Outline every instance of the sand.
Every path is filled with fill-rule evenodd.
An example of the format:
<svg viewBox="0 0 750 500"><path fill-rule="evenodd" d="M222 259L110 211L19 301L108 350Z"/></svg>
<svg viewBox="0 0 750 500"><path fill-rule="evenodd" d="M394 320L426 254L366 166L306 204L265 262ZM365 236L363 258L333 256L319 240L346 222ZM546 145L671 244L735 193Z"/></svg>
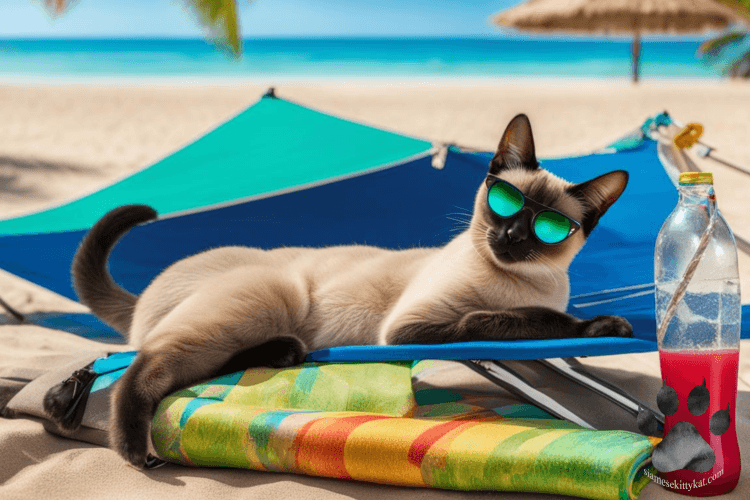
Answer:
<svg viewBox="0 0 750 500"><path fill-rule="evenodd" d="M723 82L647 82L640 85L587 81L496 83L490 81L392 84L355 81L281 85L278 95L336 115L437 142L447 142L480 149L494 149L507 122L517 113L527 113L533 125L539 158L584 153L601 146L640 124L647 117L665 109L682 122L698 122L705 126L704 141L716 148L716 155L750 169L750 84ZM0 86L0 217L7 217L77 197L146 166L195 139L254 102L268 86L248 83L210 86ZM403 498L405 490L415 497L471 498L454 494L386 488L374 490L365 485L236 471L200 472L171 466L170 473L158 473L145 483L142 474L126 467L109 450L93 448L46 435L37 422L0 420L0 457L20 456L12 469L0 473L0 496L4 498L31 498L55 494L58 475L64 474L64 498L102 498L131 488L122 498L161 496L183 498L180 486L189 483L191 496L287 498L291 495L312 498ZM19 326L0 321L0 374L9 367L52 364L58 358L74 352L101 348L101 344L35 326ZM702 169L714 172L718 203L734 231L750 241L750 177L709 161L695 159ZM81 306L0 271L0 295L23 312L55 310L85 311ZM591 363L622 367L620 383L636 379L645 395L658 390L658 358L654 353L619 360L613 365L603 357ZM750 303L750 257L740 255L743 303ZM750 391L750 359L743 353L740 388ZM642 498L676 498L651 484ZM747 420L748 407L738 408ZM750 352L748 342L743 342L744 353Z"/></svg>

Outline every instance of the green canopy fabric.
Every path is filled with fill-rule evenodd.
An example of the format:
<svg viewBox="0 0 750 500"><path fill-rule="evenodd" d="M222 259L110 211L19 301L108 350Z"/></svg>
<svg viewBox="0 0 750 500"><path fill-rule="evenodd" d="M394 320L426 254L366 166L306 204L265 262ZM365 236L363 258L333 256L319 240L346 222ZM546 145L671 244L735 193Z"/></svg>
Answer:
<svg viewBox="0 0 750 500"><path fill-rule="evenodd" d="M202 208L336 180L365 171L409 160L429 153L431 143L344 120L280 99L265 96L260 101L206 135L153 165L105 188L63 205L24 216L0 221L0 235L33 234L87 229L109 210L121 205L137 203L153 206L161 216Z"/></svg>

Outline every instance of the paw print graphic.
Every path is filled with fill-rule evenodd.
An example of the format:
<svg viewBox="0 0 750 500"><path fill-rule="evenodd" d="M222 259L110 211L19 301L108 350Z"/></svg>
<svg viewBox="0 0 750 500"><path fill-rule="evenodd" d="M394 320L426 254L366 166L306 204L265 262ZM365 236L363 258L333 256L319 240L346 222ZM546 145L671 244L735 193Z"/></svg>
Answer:
<svg viewBox="0 0 750 500"><path fill-rule="evenodd" d="M715 454L710 445L705 441L692 423L686 421L682 421L675 424L661 442L656 446L652 455L652 463L657 470L663 473L670 472L681 469L686 469L701 473L709 471L715 463ZM710 403L710 394L704 377L703 384L695 387L690 391L687 400L687 408L691 415L698 417L702 415L708 410ZM677 392L664 379L663 384L657 395L657 403L659 410L667 416L672 416L677 412L680 403ZM710 433L716 436L720 436L727 431L730 425L730 406L725 410L718 410L710 417L709 426Z"/></svg>

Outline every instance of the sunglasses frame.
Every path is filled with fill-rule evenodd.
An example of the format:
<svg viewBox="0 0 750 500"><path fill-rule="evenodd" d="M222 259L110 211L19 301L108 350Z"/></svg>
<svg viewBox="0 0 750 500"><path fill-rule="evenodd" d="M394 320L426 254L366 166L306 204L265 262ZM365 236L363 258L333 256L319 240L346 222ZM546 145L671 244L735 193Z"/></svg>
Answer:
<svg viewBox="0 0 750 500"><path fill-rule="evenodd" d="M503 219L511 218L527 208L532 212L531 231L535 238L541 243L548 246L559 245L575 233L581 228L581 224L575 219L560 211L540 203L524 195L522 191L512 184L502 179L492 176L488 176L486 180L487 190L487 204L493 214ZM535 223L539 214L547 211L559 214L571 221L571 228L566 236L558 242L554 243L547 243L540 239L535 230ZM503 216L494 211L490 205L489 198L492 187L497 183L501 183L513 189L521 196L523 203L520 209L516 212L508 216Z"/></svg>

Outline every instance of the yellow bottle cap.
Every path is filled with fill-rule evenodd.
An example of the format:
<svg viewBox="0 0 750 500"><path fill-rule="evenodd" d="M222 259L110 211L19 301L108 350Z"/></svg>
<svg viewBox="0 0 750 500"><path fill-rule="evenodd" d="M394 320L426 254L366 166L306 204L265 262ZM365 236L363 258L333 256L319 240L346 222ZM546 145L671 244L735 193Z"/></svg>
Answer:
<svg viewBox="0 0 750 500"><path fill-rule="evenodd" d="M679 184L682 185L707 184L713 184L713 177L712 173L706 172L684 172L679 174Z"/></svg>

